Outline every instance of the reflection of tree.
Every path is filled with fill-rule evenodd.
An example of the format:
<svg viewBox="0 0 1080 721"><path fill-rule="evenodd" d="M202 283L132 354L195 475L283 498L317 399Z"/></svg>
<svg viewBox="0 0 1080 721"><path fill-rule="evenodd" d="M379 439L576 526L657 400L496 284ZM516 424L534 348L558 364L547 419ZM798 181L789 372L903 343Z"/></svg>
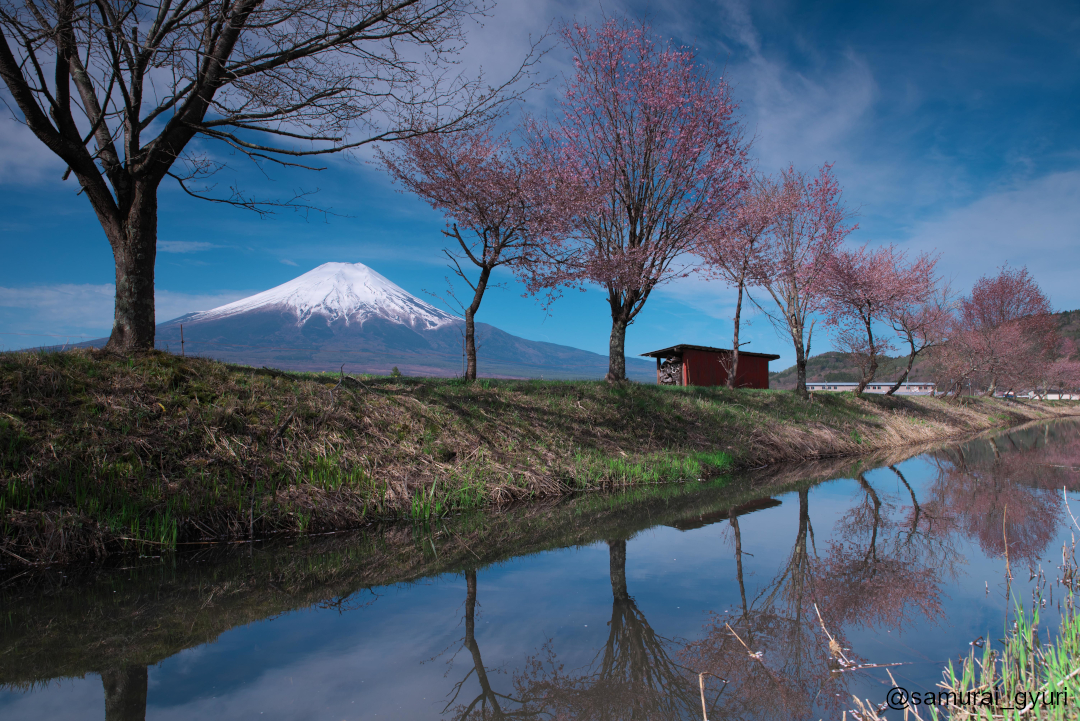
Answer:
<svg viewBox="0 0 1080 721"><path fill-rule="evenodd" d="M1013 564L1023 561L1035 565L1056 533L1063 514L1060 493L1063 486L1073 489L1080 488L1080 439L1073 430L1065 439L1051 434L1050 426L1010 433L935 453L937 478L931 487L932 503L927 506L959 532L975 540L987 555L1004 556L1006 535Z"/></svg>
<svg viewBox="0 0 1080 721"><path fill-rule="evenodd" d="M147 688L147 667L132 665L100 672L105 694L105 721L144 721L146 714Z"/></svg>
<svg viewBox="0 0 1080 721"><path fill-rule="evenodd" d="M492 689L487 669L482 660L480 649L475 637L475 615L477 596L477 579L475 570L465 571L467 586L465 609L465 633L464 646L470 653L474 667L455 685L450 699L444 708L444 712L454 705L468 679L475 673L481 691L468 704L456 706L453 710L454 718L459 720L472 719L507 719L533 715L516 709L518 701L510 696L498 693ZM503 711L502 702L509 702L515 709L508 711Z"/></svg>
<svg viewBox="0 0 1080 721"><path fill-rule="evenodd" d="M912 510L903 522L892 511L897 507L873 487L862 472L855 477L863 492L861 499L840 519L838 532L830 545L822 570L821 603L823 611L834 624L858 623L870 625L889 625L900 629L916 610L928 618L941 614L940 587L943 574L951 573L951 553L934 537L922 534L918 527L924 516L913 490L899 470L891 468L912 497Z"/></svg>
<svg viewBox="0 0 1080 721"><path fill-rule="evenodd" d="M735 537L736 571L743 607L734 615L714 616L701 640L687 646L683 654L687 665L699 671L706 671L720 678L722 682L710 681L709 719L797 719L809 716L815 704L829 707L839 693L846 699L844 689L845 677L832 675L827 643L819 628L813 605L819 562L813 550L813 530L809 515L808 490L799 491L798 527L790 555L778 574L747 605L741 558L743 554L741 532L737 519L732 518L731 527Z"/></svg>
<svg viewBox="0 0 1080 721"><path fill-rule="evenodd" d="M830 632L843 647L845 627L882 624L898 627L917 612L928 616L938 612L941 576L951 574L954 552L947 544L947 527L935 524L898 468L892 470L911 498L910 508L873 487L862 472L856 476L861 492L837 525L828 549L821 558L816 552L807 489L799 492L798 526L791 552L778 574L748 603L741 562L742 540L737 520L732 518L742 610L731 616L717 616L706 626L704 639L686 647L686 665L724 678L724 683L714 683L709 718L723 719L760 718L797 719L839 714L838 706L851 697L845 686L851 674L840 672L814 608L816 603ZM768 697L769 703L748 706L745 699ZM847 650L846 657L856 661L854 654Z"/></svg>
<svg viewBox="0 0 1080 721"><path fill-rule="evenodd" d="M530 699L526 705L538 713L555 718L592 719L674 719L699 717L700 707L694 674L674 661L670 653L673 643L654 631L628 592L626 580L626 540L609 541L609 563L613 600L607 641L592 663L584 669L567 672L557 660L553 651L548 646L546 658L531 658L526 671L515 679L521 697Z"/></svg>

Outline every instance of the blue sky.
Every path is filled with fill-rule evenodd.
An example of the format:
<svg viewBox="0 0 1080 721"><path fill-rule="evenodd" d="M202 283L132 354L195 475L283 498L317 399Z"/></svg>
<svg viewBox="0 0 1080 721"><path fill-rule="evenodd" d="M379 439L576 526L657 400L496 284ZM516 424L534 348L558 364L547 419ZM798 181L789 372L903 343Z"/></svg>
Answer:
<svg viewBox="0 0 1080 721"><path fill-rule="evenodd" d="M772 172L791 162L805 170L832 161L849 205L858 210L860 227L849 242L894 242L912 251L936 249L942 253L941 269L961 290L1002 264L1027 265L1058 309L1080 308L1080 23L1077 3L786 2L632 3L503 0L481 26L471 28L462 69L484 68L492 76L522 58L530 37L563 20L599 20L603 13L648 19L657 33L698 49L700 60L733 83L759 167ZM367 152L331 159L323 172L271 171L270 179L234 158L235 174L220 181L281 198L298 189L320 189L315 201L337 214L326 218L285 212L263 219L241 210L194 201L169 185L162 190L157 277L159 320L215 306L285 281L326 261L364 262L416 295L444 292L446 271L439 252L444 219L421 202L398 193ZM87 203L72 180L60 182L64 167L4 111L0 123L0 349L53 343L53 338L14 334L106 335L111 325L113 267L110 249ZM730 345L733 294L721 285L692 277L658 291L628 333L627 352L637 353L677 343ZM547 314L512 281L488 297L477 318L527 338L557 342L605 353L610 322L601 292L570 293ZM540 71L552 81L528 97L527 110L543 114L554 101L570 59L558 48L545 58ZM790 345L763 318L750 318L748 350L783 354L773 368L792 364ZM825 335L815 339L814 353L829 349Z"/></svg>

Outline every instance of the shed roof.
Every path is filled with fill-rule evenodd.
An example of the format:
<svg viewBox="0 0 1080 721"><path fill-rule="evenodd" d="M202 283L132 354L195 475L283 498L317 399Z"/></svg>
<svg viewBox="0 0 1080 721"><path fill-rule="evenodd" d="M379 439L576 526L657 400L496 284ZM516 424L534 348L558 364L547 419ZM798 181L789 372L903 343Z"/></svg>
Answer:
<svg viewBox="0 0 1080 721"><path fill-rule="evenodd" d="M680 355L687 350L695 350L708 352L725 353L732 353L731 349L718 348L694 345L680 344L671 347L641 354L642 356L662 358L667 358ZM764 358L768 360L776 360L780 358L780 355L749 352L747 351L740 351L739 356L757 357Z"/></svg>

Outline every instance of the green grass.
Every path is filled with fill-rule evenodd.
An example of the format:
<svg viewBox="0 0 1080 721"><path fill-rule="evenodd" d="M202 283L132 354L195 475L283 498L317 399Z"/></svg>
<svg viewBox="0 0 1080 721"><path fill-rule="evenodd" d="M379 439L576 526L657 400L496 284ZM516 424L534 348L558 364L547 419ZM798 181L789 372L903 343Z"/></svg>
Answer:
<svg viewBox="0 0 1080 721"><path fill-rule="evenodd" d="M1080 713L1080 619L1075 611L1067 611L1055 636L1044 643L1039 636L1040 613L1037 604L1029 614L1018 608L1014 628L1008 632L1000 648L993 650L988 642L979 658L974 652L956 668L950 662L943 686L946 701L954 699L964 705L954 705L939 713L935 707L931 718L947 718L956 721L978 719L1012 721L1076 719ZM984 707L973 706L972 700L988 704Z"/></svg>
<svg viewBox="0 0 1080 721"><path fill-rule="evenodd" d="M510 502L639 485L694 482L742 467L793 459L861 453L899 442L925 441L1075 411L1075 405L970 399L962 407L927 398L854 398L820 393L810 404L789 392L572 381L461 380L366 376L344 383L333 373L282 373L154 352L126 359L89 351L0 354L0 529L7 558L62 561L141 543L158 547L205 540L351 528L378 520L424 520Z"/></svg>

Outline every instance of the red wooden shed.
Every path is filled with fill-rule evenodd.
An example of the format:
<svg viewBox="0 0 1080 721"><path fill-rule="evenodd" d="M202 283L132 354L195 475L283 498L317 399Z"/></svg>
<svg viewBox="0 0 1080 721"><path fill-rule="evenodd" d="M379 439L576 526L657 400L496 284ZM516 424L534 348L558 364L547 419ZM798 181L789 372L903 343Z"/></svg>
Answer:
<svg viewBox="0 0 1080 721"><path fill-rule="evenodd" d="M643 356L657 358L657 384L678 385L717 386L726 385L733 350L682 344L642 354ZM769 361L779 359L780 355L740 351L735 387L769 389Z"/></svg>

